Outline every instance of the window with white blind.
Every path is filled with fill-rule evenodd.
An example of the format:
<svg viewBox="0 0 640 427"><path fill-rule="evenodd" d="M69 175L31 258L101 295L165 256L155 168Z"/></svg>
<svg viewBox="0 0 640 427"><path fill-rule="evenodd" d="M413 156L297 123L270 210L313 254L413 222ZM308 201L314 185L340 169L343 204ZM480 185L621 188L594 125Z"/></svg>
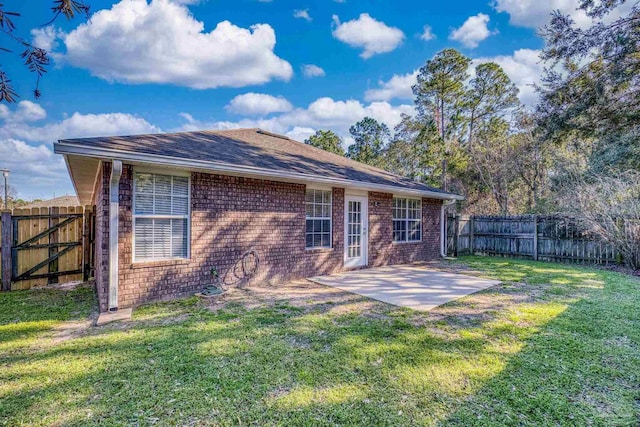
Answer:
<svg viewBox="0 0 640 427"><path fill-rule="evenodd" d="M393 215L393 242L412 242L421 241L421 236L422 232L421 221L422 216L421 211L421 200L417 199L399 198L393 198L392 217Z"/></svg>
<svg viewBox="0 0 640 427"><path fill-rule="evenodd" d="M332 210L332 192L323 190L307 189L306 194L306 248L331 248Z"/></svg>
<svg viewBox="0 0 640 427"><path fill-rule="evenodd" d="M134 223L133 253L135 262L153 261L180 258L188 258L190 201L189 196L189 177L140 172L134 172L134 197L133 201Z"/></svg>

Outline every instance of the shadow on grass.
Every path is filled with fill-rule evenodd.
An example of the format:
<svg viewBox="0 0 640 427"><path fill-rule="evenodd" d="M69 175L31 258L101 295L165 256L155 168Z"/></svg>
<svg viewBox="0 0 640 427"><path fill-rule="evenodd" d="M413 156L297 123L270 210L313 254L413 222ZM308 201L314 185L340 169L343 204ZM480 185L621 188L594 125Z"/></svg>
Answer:
<svg viewBox="0 0 640 427"><path fill-rule="evenodd" d="M563 312L526 340L523 349L513 357L503 371L491 379L440 425L471 426L495 425L532 426L548 425L633 426L640 425L640 307L637 303L640 286L640 280L617 273L609 273L578 267L552 264L504 260L500 262L494 260L488 268L498 275L528 279L528 283L550 283L546 293L549 298L565 295L578 295L579 299L569 304ZM470 258L472 265L477 259Z"/></svg>
<svg viewBox="0 0 640 427"><path fill-rule="evenodd" d="M327 307L333 304L319 303L302 308L285 301L248 310L236 305L212 313L194 300L143 307L129 324L92 329L87 336L40 348L35 341L22 352L1 353L0 418L9 424L62 425L130 424L147 425L201 424L320 425L563 425L612 425L606 421L629 422L637 412L634 399L638 397L638 287L615 276L604 287L581 287L585 280L599 280L604 276L578 271L571 277L551 277L569 284L543 286L539 299L515 299L513 306L492 310L473 324L456 324L453 317L441 316L448 311L472 314L478 301L471 297L425 314L377 304L373 312L334 313ZM538 281L531 271L527 265L521 280ZM504 266L507 275L522 275L516 266ZM555 286L568 289L565 293L547 292ZM501 295L499 290L479 295Z"/></svg>
<svg viewBox="0 0 640 427"><path fill-rule="evenodd" d="M5 292L0 292L0 349L2 344L21 339L32 337L40 333L49 331L62 322L87 319L95 310L95 299L94 290L87 286L73 290L39 289Z"/></svg>

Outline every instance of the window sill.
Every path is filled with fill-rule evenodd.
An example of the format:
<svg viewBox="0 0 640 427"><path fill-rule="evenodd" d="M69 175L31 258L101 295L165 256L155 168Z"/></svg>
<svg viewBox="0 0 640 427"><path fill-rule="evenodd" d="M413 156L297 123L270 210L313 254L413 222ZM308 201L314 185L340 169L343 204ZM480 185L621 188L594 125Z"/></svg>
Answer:
<svg viewBox="0 0 640 427"><path fill-rule="evenodd" d="M310 252L330 252L334 250L334 248L330 247L314 247L310 248L305 248L305 251Z"/></svg>
<svg viewBox="0 0 640 427"><path fill-rule="evenodd" d="M421 240L417 240L419 241L393 241L392 244L395 245L402 245L415 244L419 244L424 242Z"/></svg>
<svg viewBox="0 0 640 427"><path fill-rule="evenodd" d="M136 261L131 264L131 268L135 269L142 268L148 268L161 267L181 265L185 265L190 264L191 260L187 258L175 258L177 259L172 259L153 261Z"/></svg>

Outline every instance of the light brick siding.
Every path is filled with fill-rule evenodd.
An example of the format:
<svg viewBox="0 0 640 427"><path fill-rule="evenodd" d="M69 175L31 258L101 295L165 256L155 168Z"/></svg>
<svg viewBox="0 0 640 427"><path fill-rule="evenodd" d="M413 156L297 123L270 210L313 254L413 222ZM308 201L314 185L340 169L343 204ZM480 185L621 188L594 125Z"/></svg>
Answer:
<svg viewBox="0 0 640 427"><path fill-rule="evenodd" d="M124 165L120 185L119 254L119 308L130 307L147 301L160 300L191 294L211 282L210 271L213 266L223 275L226 283L236 281L233 271L242 255L252 248L260 256L260 267L252 282L267 282L275 285L290 280L341 271L343 267L344 188L333 188L332 237L333 249L305 250L305 185L201 173L191 173L191 256L189 260L168 261L132 264L132 166ZM440 200L423 199L423 243L392 244L391 194L371 192L369 196L370 224L370 266L396 264L438 257L439 237ZM96 201L97 220L96 277L101 310L107 308L108 254L108 185L110 165L105 163L100 181Z"/></svg>

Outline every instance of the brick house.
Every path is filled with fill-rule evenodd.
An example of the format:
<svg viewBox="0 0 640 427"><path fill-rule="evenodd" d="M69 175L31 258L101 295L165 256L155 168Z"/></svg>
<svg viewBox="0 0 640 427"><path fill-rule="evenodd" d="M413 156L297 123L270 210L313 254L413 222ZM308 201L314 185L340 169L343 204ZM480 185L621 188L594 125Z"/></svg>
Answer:
<svg viewBox="0 0 640 427"><path fill-rule="evenodd" d="M96 206L96 281L101 311L134 306L141 303L192 294L211 282L211 269L215 268L227 284L241 279L274 283L357 268L407 263L439 257L442 252L442 216L445 205L463 198L259 129L235 130L61 140L55 144L55 152L64 156L78 197L82 204ZM249 278L244 278L248 253L254 266L256 257L260 264Z"/></svg>

